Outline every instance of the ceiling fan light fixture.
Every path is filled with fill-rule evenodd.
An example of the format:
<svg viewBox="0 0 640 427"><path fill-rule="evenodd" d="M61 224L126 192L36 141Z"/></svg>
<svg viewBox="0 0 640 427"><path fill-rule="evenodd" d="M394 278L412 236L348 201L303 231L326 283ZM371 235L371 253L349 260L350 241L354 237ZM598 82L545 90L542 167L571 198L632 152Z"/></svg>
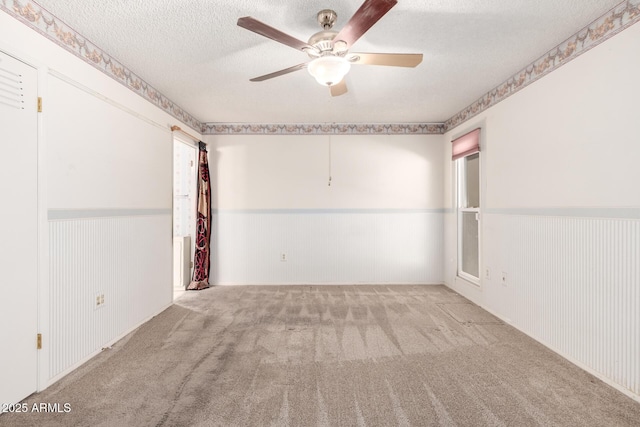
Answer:
<svg viewBox="0 0 640 427"><path fill-rule="evenodd" d="M328 55L313 60L309 63L307 68L309 72L321 85L330 86L339 83L350 70L351 64L343 57Z"/></svg>

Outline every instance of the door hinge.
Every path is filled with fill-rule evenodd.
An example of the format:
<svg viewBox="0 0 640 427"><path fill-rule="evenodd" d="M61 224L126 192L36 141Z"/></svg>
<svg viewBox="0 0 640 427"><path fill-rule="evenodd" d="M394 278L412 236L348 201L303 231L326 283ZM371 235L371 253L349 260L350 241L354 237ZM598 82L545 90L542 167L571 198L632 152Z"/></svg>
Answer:
<svg viewBox="0 0 640 427"><path fill-rule="evenodd" d="M42 349L42 334L38 333L37 336L37 348L38 350Z"/></svg>
<svg viewBox="0 0 640 427"><path fill-rule="evenodd" d="M42 112L42 99L43 98L39 97L37 99L37 112Z"/></svg>
<svg viewBox="0 0 640 427"><path fill-rule="evenodd" d="M190 166L193 167L194 165L194 163L192 159L190 162Z"/></svg>
<svg viewBox="0 0 640 427"><path fill-rule="evenodd" d="M193 265L193 261L190 262L190 267L193 268L194 264Z"/></svg>

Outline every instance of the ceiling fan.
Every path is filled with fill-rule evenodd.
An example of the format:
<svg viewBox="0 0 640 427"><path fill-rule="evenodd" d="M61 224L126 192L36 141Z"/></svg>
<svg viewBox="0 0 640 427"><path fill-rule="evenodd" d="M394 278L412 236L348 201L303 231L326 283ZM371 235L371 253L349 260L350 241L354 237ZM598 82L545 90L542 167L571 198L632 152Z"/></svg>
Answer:
<svg viewBox="0 0 640 427"><path fill-rule="evenodd" d="M366 65L381 65L405 67L414 67L422 62L423 54L367 53L352 53L348 51L354 43L393 7L397 4L397 0L365 0L349 21L339 32L332 29L337 17L336 12L328 9L322 10L317 14L317 19L323 30L312 35L308 42L304 42L280 31L252 17L243 17L238 19L237 25L248 30L307 53L312 60L261 76L250 79L250 81L262 81L276 77L306 68L313 77L321 84L329 87L332 96L338 96L346 93L347 89L344 77L350 69L351 64Z"/></svg>

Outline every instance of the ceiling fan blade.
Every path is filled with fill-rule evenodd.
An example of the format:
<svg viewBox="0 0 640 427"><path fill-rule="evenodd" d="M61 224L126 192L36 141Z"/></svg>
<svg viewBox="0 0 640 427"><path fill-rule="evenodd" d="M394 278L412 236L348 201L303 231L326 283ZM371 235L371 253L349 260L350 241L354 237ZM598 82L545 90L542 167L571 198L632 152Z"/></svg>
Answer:
<svg viewBox="0 0 640 427"><path fill-rule="evenodd" d="M268 74L250 79L250 81L255 82L263 81L269 79L290 73L298 70L305 69L309 63L302 63L297 65L284 69Z"/></svg>
<svg viewBox="0 0 640 427"><path fill-rule="evenodd" d="M237 24L239 26L273 40L302 51L309 49L315 50L317 49L307 43L297 39L249 16L247 17L242 17L238 19Z"/></svg>
<svg viewBox="0 0 640 427"><path fill-rule="evenodd" d="M350 53L347 55L347 59L351 64L370 65L379 65L405 67L415 67L422 62L423 56L422 54L399 54L377 53Z"/></svg>
<svg viewBox="0 0 640 427"><path fill-rule="evenodd" d="M333 97L339 96L347 93L348 89L344 78L338 83L330 86L330 92Z"/></svg>
<svg viewBox="0 0 640 427"><path fill-rule="evenodd" d="M397 3L397 0L365 0L364 2L351 18L347 24L343 27L333 40L335 41L343 41L347 43L347 47L351 47L355 42Z"/></svg>

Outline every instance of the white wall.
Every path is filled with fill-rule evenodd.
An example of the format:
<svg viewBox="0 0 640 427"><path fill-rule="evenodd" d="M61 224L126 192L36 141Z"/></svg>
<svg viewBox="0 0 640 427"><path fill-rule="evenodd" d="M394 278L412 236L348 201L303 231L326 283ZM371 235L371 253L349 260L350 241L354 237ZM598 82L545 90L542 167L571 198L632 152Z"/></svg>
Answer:
<svg viewBox="0 0 640 427"><path fill-rule="evenodd" d="M213 198L214 215L212 261L213 281L220 284L256 283L442 283L442 140L440 135L348 135L258 135L208 136L210 165L215 187ZM288 260L280 261L283 253Z"/></svg>
<svg viewBox="0 0 640 427"><path fill-rule="evenodd" d="M456 226L454 213L445 218L445 280L448 285L568 358L638 398L640 391L640 194L637 187L640 177L637 161L640 156L640 141L637 130L640 89L640 25L634 25L445 135L447 142L468 129L483 126L482 167L483 192L481 286L476 287L456 277ZM444 152L446 208L453 208L454 180L449 143ZM506 287L499 283L503 272L507 275ZM485 278L487 268L491 278Z"/></svg>
<svg viewBox="0 0 640 427"><path fill-rule="evenodd" d="M172 140L169 124L184 125L117 82L6 14L0 12L0 49L36 66L39 71L38 93L43 99L43 111L40 115L38 149L39 201L41 216L39 302L38 322L44 345L39 358L39 389L43 389L170 304L172 300L171 268ZM104 295L104 305L96 307L97 295Z"/></svg>
<svg viewBox="0 0 640 427"><path fill-rule="evenodd" d="M168 131L143 121L139 118L90 94L55 76L49 76L48 82L45 122L48 159L48 209L169 209L172 205L172 136Z"/></svg>

